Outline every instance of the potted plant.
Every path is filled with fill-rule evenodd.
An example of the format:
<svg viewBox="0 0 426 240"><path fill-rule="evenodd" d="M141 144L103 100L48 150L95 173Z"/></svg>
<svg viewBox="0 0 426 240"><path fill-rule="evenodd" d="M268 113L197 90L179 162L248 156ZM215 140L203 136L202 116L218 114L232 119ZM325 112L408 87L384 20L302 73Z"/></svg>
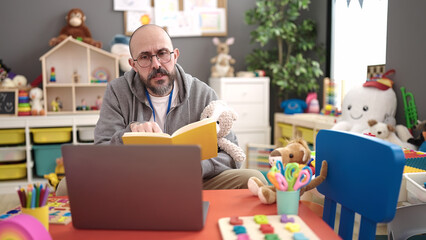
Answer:
<svg viewBox="0 0 426 240"><path fill-rule="evenodd" d="M291 92L291 96L304 97L306 93L318 90L319 86L318 82L318 78L323 75L319 62L309 57L314 53L322 53L322 48L316 44L316 25L314 21L309 19L299 19L302 10L307 10L311 0L257 0L255 8L247 11L245 15L245 22L251 25L257 25L257 28L251 32L251 41L259 43L262 48L253 50L246 58L249 70L263 69L271 79L272 85L277 86L276 90L278 95L281 99L288 99Z"/></svg>

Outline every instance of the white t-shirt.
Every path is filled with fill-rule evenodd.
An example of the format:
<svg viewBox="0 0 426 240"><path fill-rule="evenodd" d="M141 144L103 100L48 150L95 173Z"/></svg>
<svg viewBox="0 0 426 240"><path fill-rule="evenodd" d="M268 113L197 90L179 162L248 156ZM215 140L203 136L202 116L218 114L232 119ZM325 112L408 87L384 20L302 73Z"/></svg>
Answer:
<svg viewBox="0 0 426 240"><path fill-rule="evenodd" d="M161 97L157 97L150 95L150 97L155 115L155 121L159 126L164 133L164 124L167 113L167 109L169 101L169 99L170 93L169 95ZM176 81L174 81L173 92L170 109L175 106L177 105L178 85L177 87ZM150 121L154 122L154 115L152 115Z"/></svg>

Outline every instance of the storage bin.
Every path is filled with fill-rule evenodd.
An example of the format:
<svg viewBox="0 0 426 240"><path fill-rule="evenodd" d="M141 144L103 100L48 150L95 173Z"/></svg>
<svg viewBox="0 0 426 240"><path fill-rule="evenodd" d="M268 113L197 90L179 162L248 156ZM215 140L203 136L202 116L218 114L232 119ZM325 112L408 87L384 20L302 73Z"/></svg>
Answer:
<svg viewBox="0 0 426 240"><path fill-rule="evenodd" d="M426 181L426 172L418 172L414 173L408 173L404 174L405 179L406 177L407 200L411 203L422 203L426 202L426 187L425 189L424 184Z"/></svg>
<svg viewBox="0 0 426 240"><path fill-rule="evenodd" d="M0 147L0 163L3 162L10 162L21 161L26 159L26 150L25 146L21 146L19 147Z"/></svg>
<svg viewBox="0 0 426 240"><path fill-rule="evenodd" d="M298 136L303 138L307 143L314 143L314 134L313 129L301 127L296 127L297 134Z"/></svg>
<svg viewBox="0 0 426 240"><path fill-rule="evenodd" d="M34 156L35 164L36 175L42 177L46 174L53 173L55 172L56 164L56 159L60 157L61 157L61 144L53 144L49 145L33 145Z"/></svg>
<svg viewBox="0 0 426 240"><path fill-rule="evenodd" d="M70 127L66 127L62 128L36 128L30 129L30 130L33 135L33 142L37 144L54 143L63 143L70 142L71 140L71 134L72 128Z"/></svg>
<svg viewBox="0 0 426 240"><path fill-rule="evenodd" d="M23 144L25 141L25 130L23 129L2 129L4 130L0 130L0 145L12 145Z"/></svg>
<svg viewBox="0 0 426 240"><path fill-rule="evenodd" d="M26 163L21 163L17 164L0 164L0 180L7 180L18 179L26 177L27 174Z"/></svg>
<svg viewBox="0 0 426 240"><path fill-rule="evenodd" d="M95 127L91 127L87 126L88 127L78 127L78 140L82 142L93 142L94 140L94 133Z"/></svg>
<svg viewBox="0 0 426 240"><path fill-rule="evenodd" d="M293 137L293 126L288 124L278 123L276 124L280 127L281 131L281 135L284 137L291 138Z"/></svg>

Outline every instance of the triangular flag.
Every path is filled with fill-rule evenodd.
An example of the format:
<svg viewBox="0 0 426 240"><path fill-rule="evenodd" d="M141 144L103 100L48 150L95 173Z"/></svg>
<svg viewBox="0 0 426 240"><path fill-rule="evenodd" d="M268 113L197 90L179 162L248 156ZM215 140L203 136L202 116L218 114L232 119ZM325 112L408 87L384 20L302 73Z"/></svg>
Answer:
<svg viewBox="0 0 426 240"><path fill-rule="evenodd" d="M359 0L359 2L362 9L363 6L363 0Z"/></svg>
<svg viewBox="0 0 426 240"><path fill-rule="evenodd" d="M347 0L347 5L349 8L350 1L352 0Z"/></svg>

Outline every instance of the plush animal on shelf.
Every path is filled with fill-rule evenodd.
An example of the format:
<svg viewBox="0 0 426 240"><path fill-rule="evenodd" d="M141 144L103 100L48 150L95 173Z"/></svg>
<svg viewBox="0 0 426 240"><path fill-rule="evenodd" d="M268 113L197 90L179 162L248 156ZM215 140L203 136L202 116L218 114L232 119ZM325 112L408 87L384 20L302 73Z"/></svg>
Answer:
<svg viewBox="0 0 426 240"><path fill-rule="evenodd" d="M274 167L277 160L281 161L284 166L289 163L293 163L293 162L306 165L310 159L310 152L309 148L306 143L303 139L296 139L291 141L284 147L278 148L272 151L270 155L270 164ZM254 195L259 197L260 201L265 204L271 204L276 202L276 188L271 185L264 185L259 179L255 177L251 177L248 181L248 188L250 192ZM321 171L319 175L312 179L310 183L304 187L300 189L300 195L303 195L305 192L315 188L324 181L327 175L328 167L326 160L322 161ZM313 170L313 174L315 174L314 167L309 165L308 166Z"/></svg>
<svg viewBox="0 0 426 240"><path fill-rule="evenodd" d="M384 122L378 122L375 120L370 120L368 121L369 129L369 133L370 133L379 138L389 142L393 143L402 147L411 149L415 149L417 148L413 145L407 142L403 142L395 133L395 129L392 125L383 123Z"/></svg>
<svg viewBox="0 0 426 240"><path fill-rule="evenodd" d="M44 109L42 100L43 96L43 90L37 87L36 88L32 88L29 93L29 96L31 100L30 105L31 103L31 114L34 115L45 115L45 111Z"/></svg>
<svg viewBox="0 0 426 240"><path fill-rule="evenodd" d="M111 43L111 53L115 54L119 56L119 66L121 71L124 72L131 70L131 66L128 61L130 57L131 58L129 47L129 37L125 36L121 34L116 34L118 35L115 35L113 40Z"/></svg>
<svg viewBox="0 0 426 240"><path fill-rule="evenodd" d="M225 138L230 132L232 128L233 124L237 119L237 113L231 108L225 102L221 100L217 100L209 103L205 108L201 114L201 119L210 118L215 119L217 124L216 129L217 129L218 147L222 150L229 154L234 160L234 161L241 162L245 161L246 157L245 153L240 147L229 140Z"/></svg>
<svg viewBox="0 0 426 240"><path fill-rule="evenodd" d="M235 59L232 58L229 54L229 45L232 45L234 42L234 38L229 38L224 42L220 42L219 38L216 37L212 39L213 43L217 46L217 51L218 55L211 59L211 63L214 64L211 68L211 77L233 77L234 75L234 69L231 65L231 64L235 64Z"/></svg>
<svg viewBox="0 0 426 240"><path fill-rule="evenodd" d="M78 8L75 8L70 10L65 18L67 22L66 26L62 28L58 37L55 37L50 40L49 43L50 46L54 46L58 44L68 37L68 36L72 36L73 38L77 39L94 46L100 48L102 47L102 43L93 39L90 31L86 25L85 26L86 17L82 10Z"/></svg>
<svg viewBox="0 0 426 240"><path fill-rule="evenodd" d="M417 146L419 151L426 152L426 141L425 143L426 135L426 120L425 120L416 125L415 128L418 132L419 130L419 136L416 138L413 137L408 139L408 142L416 146Z"/></svg>
<svg viewBox="0 0 426 240"><path fill-rule="evenodd" d="M373 119L379 122L383 122L395 126L396 122L395 117L397 105L397 99L394 90L392 89L393 81L387 78L382 78L376 81L368 81L361 86L353 88L347 93L343 100L342 107L342 114L339 118L337 123L331 128L334 130L340 130L361 133L369 129L368 120Z"/></svg>

